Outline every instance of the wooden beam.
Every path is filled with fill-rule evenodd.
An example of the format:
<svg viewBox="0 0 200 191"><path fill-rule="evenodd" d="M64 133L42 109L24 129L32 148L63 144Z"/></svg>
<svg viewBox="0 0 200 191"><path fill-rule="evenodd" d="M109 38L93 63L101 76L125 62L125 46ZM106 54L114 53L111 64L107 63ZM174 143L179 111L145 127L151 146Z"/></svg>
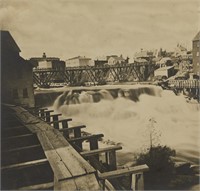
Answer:
<svg viewBox="0 0 200 191"><path fill-rule="evenodd" d="M13 169L23 168L32 166L37 165L43 164L48 162L48 160L46 159L40 159L38 160L30 161L16 164L4 166L1 167L2 172L3 171Z"/></svg>
<svg viewBox="0 0 200 191"><path fill-rule="evenodd" d="M59 129L60 132L69 131L76 129L86 128L86 126L84 125L79 125L81 126L76 126L63 129Z"/></svg>
<svg viewBox="0 0 200 191"><path fill-rule="evenodd" d="M94 139L98 139L104 136L103 134L97 134L95 135L84 136L82 137L76 138L72 138L67 141L72 142L83 141L92 139L96 138Z"/></svg>
<svg viewBox="0 0 200 191"><path fill-rule="evenodd" d="M18 139L25 137L33 136L36 134L30 133L27 134L14 136L3 138L2 137L2 141L7 141L12 139L16 139L20 138Z"/></svg>
<svg viewBox="0 0 200 191"><path fill-rule="evenodd" d="M88 151L81 152L80 154L85 157L92 156L98 154L107 152L115 150L116 152L116 150L120 150L123 148L120 146L111 146L113 147L109 147L97 149Z"/></svg>
<svg viewBox="0 0 200 191"><path fill-rule="evenodd" d="M54 110L43 110L45 111L40 111L37 113L45 113L50 112L54 112Z"/></svg>
<svg viewBox="0 0 200 191"><path fill-rule="evenodd" d="M61 116L63 114L51 114L50 117Z"/></svg>
<svg viewBox="0 0 200 191"><path fill-rule="evenodd" d="M11 149L8 149L4 151L2 151L2 153L6 153L11 152L20 151L28 149L28 150L32 148L41 147L41 145L40 144L36 144L34 145L28 146Z"/></svg>
<svg viewBox="0 0 200 191"><path fill-rule="evenodd" d="M48 124L52 124L56 122L57 123L63 122L67 121L65 122L72 121L72 119L70 118L68 119L63 119L55 121L48 122ZM58 114L61 115L63 114ZM57 113L56 115L58 115ZM53 116L52 114L51 116Z"/></svg>
<svg viewBox="0 0 200 191"><path fill-rule="evenodd" d="M145 164L146 165L141 165L133 167L122 169L117 170L103 173L102 173L97 176L101 179L109 179L121 177L125 175L135 174L137 173L141 173L149 170L149 167Z"/></svg>
<svg viewBox="0 0 200 191"><path fill-rule="evenodd" d="M50 183L46 183L34 185L27 186L19 188L17 189L20 190L53 190L54 183L52 182L48 182Z"/></svg>
<svg viewBox="0 0 200 191"><path fill-rule="evenodd" d="M22 128L27 128L23 125L18 125L20 126L16 126L10 127L9 126L7 127L1 126L1 132L4 132L5 130L5 132L8 131L9 131Z"/></svg>

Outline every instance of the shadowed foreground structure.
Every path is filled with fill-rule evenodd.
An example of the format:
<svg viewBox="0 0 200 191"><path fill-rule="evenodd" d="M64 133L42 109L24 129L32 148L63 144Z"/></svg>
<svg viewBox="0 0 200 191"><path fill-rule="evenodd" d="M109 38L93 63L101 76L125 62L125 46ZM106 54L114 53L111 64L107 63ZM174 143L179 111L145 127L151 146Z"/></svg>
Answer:
<svg viewBox="0 0 200 191"><path fill-rule="evenodd" d="M61 114L50 114L53 110L41 109L39 111L39 117L32 114L27 110L19 106L4 104L2 106L3 113L2 114L2 150L1 154L2 158L2 165L1 169L2 181L1 189L8 190L63 190L111 190L126 189L119 185L117 178L128 176L130 177L129 188L135 190L140 190L144 188L143 172L148 170L147 165L142 165L134 167L121 169L117 169L116 155L115 152L121 149L121 146L116 146L104 148L98 148L98 141L104 134L90 135L86 135L82 136L81 129L86 127L83 125L68 128L68 122L73 119L65 119L61 120L57 117ZM87 151L83 149L82 142L86 141L90 143L90 150ZM101 163L99 159L101 153L105 153L106 159L106 164ZM62 128L58 127L60 122L62 124ZM70 136L72 131L73 131L74 136Z"/></svg>

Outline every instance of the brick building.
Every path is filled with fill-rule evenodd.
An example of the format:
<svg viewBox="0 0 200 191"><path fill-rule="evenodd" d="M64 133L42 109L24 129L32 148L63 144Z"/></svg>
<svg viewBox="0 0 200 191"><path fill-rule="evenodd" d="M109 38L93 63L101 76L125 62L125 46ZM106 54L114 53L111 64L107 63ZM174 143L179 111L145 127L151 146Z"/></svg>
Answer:
<svg viewBox="0 0 200 191"><path fill-rule="evenodd" d="M193 40L192 50L193 62L193 72L198 75L200 75L200 30Z"/></svg>
<svg viewBox="0 0 200 191"><path fill-rule="evenodd" d="M32 107L35 105L33 89L32 65L26 60L21 57L19 53L21 52L20 49L11 35L8 31L0 31L1 39L1 97L2 103L5 103L21 105L25 106Z"/></svg>

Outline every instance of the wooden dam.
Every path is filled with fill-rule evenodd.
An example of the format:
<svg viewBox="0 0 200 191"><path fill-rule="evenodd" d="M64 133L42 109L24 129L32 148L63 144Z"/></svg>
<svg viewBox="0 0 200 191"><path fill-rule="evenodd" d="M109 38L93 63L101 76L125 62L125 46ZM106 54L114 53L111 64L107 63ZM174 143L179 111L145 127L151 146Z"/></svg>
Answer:
<svg viewBox="0 0 200 191"><path fill-rule="evenodd" d="M147 164L126 168L118 168L117 165L116 151L123 148L120 146L111 146L104 148L99 148L98 142L105 135L101 134L92 135L84 133L82 129L87 127L83 125L79 126L70 127L69 123L73 119L60 119L61 114L56 114L46 108L25 108L15 105L2 104L1 145L1 178L1 188L4 190L123 190L127 189L120 185L118 180L124 177L128 177L128 186L128 190L144 190L144 185L143 172L148 170ZM89 142L89 149L85 150L83 142ZM105 163L100 159L105 156Z"/></svg>

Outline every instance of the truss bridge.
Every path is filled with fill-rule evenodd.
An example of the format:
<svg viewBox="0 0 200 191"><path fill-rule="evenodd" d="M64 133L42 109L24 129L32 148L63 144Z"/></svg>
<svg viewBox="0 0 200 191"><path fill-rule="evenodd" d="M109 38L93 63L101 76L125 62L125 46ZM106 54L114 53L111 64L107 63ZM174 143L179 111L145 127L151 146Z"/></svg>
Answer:
<svg viewBox="0 0 200 191"><path fill-rule="evenodd" d="M34 84L39 87L49 87L53 84L57 82L60 83L65 83L68 85L72 85L76 86L81 85L86 85L87 83L91 83L97 85L102 85L107 83L108 82L113 82L117 81L121 82L136 81L146 81L153 73L155 69L155 65L151 64L137 64L133 63L135 64L129 64L117 65L107 66L109 65L97 67L98 66L73 67L68 67L64 69L66 70L48 69L44 68L40 69L37 68L33 70L33 76Z"/></svg>

